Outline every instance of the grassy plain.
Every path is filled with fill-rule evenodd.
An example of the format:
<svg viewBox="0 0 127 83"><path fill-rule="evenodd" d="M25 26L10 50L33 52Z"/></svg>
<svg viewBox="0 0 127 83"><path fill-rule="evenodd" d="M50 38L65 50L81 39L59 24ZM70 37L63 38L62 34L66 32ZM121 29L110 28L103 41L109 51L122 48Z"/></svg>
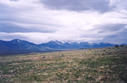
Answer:
<svg viewBox="0 0 127 83"><path fill-rule="evenodd" d="M88 49L79 50L67 51L44 53L31 54L23 55L5 56L1 56L0 59L0 83L127 83L127 47L116 47L118 48L112 47L108 48Z"/></svg>

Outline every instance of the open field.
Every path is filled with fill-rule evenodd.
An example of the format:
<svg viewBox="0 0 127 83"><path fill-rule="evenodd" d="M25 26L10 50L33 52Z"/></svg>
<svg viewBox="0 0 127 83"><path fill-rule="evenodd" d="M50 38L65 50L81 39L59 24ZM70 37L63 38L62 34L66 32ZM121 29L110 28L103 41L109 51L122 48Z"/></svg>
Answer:
<svg viewBox="0 0 127 83"><path fill-rule="evenodd" d="M112 47L114 48L102 48L98 49L80 50L68 51L60 52L44 53L32 54L24 55L4 56L6 57L1 56L0 59L0 83L127 83L127 47L116 47L118 48Z"/></svg>

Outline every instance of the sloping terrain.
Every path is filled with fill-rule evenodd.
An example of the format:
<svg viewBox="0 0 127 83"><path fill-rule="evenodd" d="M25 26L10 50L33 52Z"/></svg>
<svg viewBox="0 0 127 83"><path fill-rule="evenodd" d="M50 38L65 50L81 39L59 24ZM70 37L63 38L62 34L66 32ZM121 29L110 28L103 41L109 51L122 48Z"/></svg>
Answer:
<svg viewBox="0 0 127 83"><path fill-rule="evenodd" d="M99 49L79 50L68 51L58 52L47 53L26 55L21 55L23 56L18 55L12 56L8 56L0 57L0 83L127 83L127 49L126 45L121 47L103 48Z"/></svg>

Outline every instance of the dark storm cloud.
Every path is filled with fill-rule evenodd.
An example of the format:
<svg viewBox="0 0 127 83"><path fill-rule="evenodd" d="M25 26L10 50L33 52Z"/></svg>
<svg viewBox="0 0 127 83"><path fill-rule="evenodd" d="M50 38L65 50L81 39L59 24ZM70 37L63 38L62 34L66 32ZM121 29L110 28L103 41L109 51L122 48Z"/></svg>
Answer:
<svg viewBox="0 0 127 83"><path fill-rule="evenodd" d="M111 8L109 6L109 1L107 0L41 0L41 2L45 4L48 8L55 9L63 9L77 11L92 10L96 10L102 12L103 12L111 10Z"/></svg>

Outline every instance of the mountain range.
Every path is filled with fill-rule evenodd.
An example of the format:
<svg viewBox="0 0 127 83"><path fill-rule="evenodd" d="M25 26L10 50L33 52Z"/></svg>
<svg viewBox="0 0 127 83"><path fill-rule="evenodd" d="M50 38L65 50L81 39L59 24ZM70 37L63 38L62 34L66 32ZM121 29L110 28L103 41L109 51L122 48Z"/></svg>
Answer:
<svg viewBox="0 0 127 83"><path fill-rule="evenodd" d="M105 47L114 46L114 44L104 43L93 43L91 44L87 42L79 42L81 43L77 42L66 42L54 41L50 41L46 43L39 44L35 44L28 41L17 39L13 39L15 40L7 41L0 40L0 55L4 55L19 54L29 53L38 52L49 52L54 51L69 50L79 49L92 48L100 48Z"/></svg>

